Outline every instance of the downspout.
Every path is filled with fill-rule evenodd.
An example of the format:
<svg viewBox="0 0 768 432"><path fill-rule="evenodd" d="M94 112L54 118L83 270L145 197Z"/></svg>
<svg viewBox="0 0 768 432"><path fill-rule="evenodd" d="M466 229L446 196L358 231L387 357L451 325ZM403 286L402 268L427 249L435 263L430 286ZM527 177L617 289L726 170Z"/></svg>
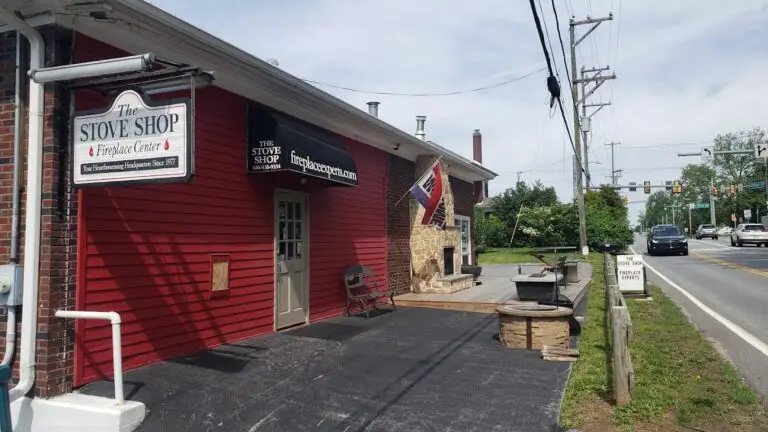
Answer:
<svg viewBox="0 0 768 432"><path fill-rule="evenodd" d="M22 118L21 96L23 75L22 70L23 64L22 45L24 41L20 32L16 31L15 89L14 102L14 139L13 162L12 221L10 253L10 263L19 264L20 213L20 205L21 191L20 187L22 159L21 154L22 148L21 144L22 136L21 130ZM9 306L7 310L6 333L6 346L1 365L11 365L15 356L16 340L16 306Z"/></svg>
<svg viewBox="0 0 768 432"><path fill-rule="evenodd" d="M11 403L26 394L33 388L35 377L36 338L37 328L40 255L42 183L42 161L44 93L43 85L29 80L29 115L27 167L28 171L26 193L27 193L25 223L26 231L24 247L23 292L22 319L20 348L20 381L9 393ZM30 71L44 67L44 40L38 31L28 23L7 9L0 7L0 19L26 37L30 44Z"/></svg>

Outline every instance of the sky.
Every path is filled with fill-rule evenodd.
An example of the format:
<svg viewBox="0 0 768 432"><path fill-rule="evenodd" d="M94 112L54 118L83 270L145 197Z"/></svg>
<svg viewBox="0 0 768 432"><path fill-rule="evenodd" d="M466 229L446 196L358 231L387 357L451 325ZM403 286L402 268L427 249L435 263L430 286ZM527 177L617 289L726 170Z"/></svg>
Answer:
<svg viewBox="0 0 768 432"><path fill-rule="evenodd" d="M231 0L215 2L200 0L150 0L155 5L264 60L276 59L280 68L300 78L317 82L317 87L367 111L367 101L380 101L379 117L404 131L415 133L416 115L426 115L426 138L471 159L472 131L479 128L483 135L484 165L501 175L489 185L492 196L514 186L518 177L527 182L538 180L555 187L562 202L573 199L572 148L560 113L550 109L545 58L528 1L500 0L467 1L457 0ZM718 134L768 126L768 31L768 0L667 0L554 0L570 71L568 20L612 16L579 44L576 54L577 70L608 66L618 79L605 82L589 99L590 103L611 102L592 117L592 131L588 139L590 167L593 184L607 182L611 167L610 142L615 142L615 168L623 170L619 183L651 181L654 185L678 178L682 165L701 162L699 157L678 158L677 152L698 152ZM551 0L534 1L544 28L548 51L563 88L563 101L570 129L573 116L567 76ZM631 220L644 208L642 189L629 194ZM576 26L577 39L589 26ZM448 97L434 94L465 91ZM382 95L369 92L397 93L410 95Z"/></svg>

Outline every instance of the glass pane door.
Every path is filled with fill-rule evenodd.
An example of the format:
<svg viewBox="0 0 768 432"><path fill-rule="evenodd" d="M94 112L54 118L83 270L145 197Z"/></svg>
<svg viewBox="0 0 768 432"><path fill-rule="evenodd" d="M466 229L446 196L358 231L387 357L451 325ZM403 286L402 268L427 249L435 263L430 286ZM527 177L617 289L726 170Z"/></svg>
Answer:
<svg viewBox="0 0 768 432"><path fill-rule="evenodd" d="M460 239L461 257L462 265L471 265L470 240L470 222L468 218L461 218L456 218L455 223L460 229Z"/></svg>

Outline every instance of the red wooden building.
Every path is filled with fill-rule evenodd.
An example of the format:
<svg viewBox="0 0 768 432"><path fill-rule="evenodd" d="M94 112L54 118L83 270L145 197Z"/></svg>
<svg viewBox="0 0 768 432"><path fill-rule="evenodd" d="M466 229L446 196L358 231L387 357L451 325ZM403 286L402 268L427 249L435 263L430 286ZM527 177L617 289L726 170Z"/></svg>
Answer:
<svg viewBox="0 0 768 432"><path fill-rule="evenodd" d="M38 329L38 395L54 396L111 374L111 332L102 322L79 320L74 324L53 317L57 309L116 311L122 315L123 365L127 369L342 313L345 300L341 277L345 268L357 263L372 267L382 285L393 284L401 292L410 286L408 245L408 206L393 205L416 179L415 162L420 155L440 155L449 172L457 208L471 221L473 205L483 197L483 184L496 175L473 161L397 129L365 111L349 105L143 1L119 0L74 7L75 1L29 1L19 10L45 37L48 66L153 53L160 59L214 71L214 85L191 90L154 92L139 84L137 93L102 93L83 87L74 90L61 83L46 86L46 107L40 295ZM186 98L178 107L187 124L175 141L148 150L154 156L172 153L179 174L174 181L131 183L138 176L151 181L153 177L135 166L118 173L107 161L115 151L84 132L99 119L115 124L122 102L166 106ZM4 52L15 52L15 33L1 27ZM7 161L0 161L3 182L10 181ZM1 149L11 148L8 133L0 136ZM5 57L2 73L15 82ZM124 184L104 184L105 178L123 178ZM194 136L189 149L177 146L190 136ZM3 100L2 119L13 113ZM3 214L9 215L8 200L2 200Z"/></svg>

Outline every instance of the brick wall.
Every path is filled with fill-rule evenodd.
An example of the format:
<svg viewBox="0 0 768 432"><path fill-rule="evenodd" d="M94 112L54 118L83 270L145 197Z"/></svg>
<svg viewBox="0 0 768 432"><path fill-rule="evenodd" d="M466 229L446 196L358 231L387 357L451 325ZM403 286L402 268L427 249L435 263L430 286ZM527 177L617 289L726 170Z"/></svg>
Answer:
<svg viewBox="0 0 768 432"><path fill-rule="evenodd" d="M67 95L60 86L48 84L45 91L43 146L43 170L40 269L36 365L37 363L35 395L49 397L70 391L73 365L74 324L52 317L55 310L74 305L76 249L76 196L69 186L67 123L69 116L69 103ZM12 205L13 135L16 40L15 32L0 34L0 265L9 262ZM61 32L52 27L40 29L46 42L46 62L48 66L69 62L69 32ZM26 185L27 111L22 123L24 133L23 146L24 175L22 180L21 227L21 259L23 264L24 224L26 197L23 192ZM0 325L0 350L5 346L5 318ZM18 381L18 339L14 366L14 382ZM25 109L28 102L26 86L21 100ZM28 70L28 59L22 70ZM18 317L19 323L22 318L19 310Z"/></svg>
<svg viewBox="0 0 768 432"><path fill-rule="evenodd" d="M475 192L473 184L451 176L449 180L454 197L454 210L456 215L466 216L470 218L470 230L472 253L472 263L477 264L477 257L475 251L474 215Z"/></svg>
<svg viewBox="0 0 768 432"><path fill-rule="evenodd" d="M387 190L387 222L388 250L387 263L389 284L397 294L410 292L411 271L410 226L409 196L403 197L415 181L415 163L397 156L390 154ZM397 206L394 205L403 198Z"/></svg>

